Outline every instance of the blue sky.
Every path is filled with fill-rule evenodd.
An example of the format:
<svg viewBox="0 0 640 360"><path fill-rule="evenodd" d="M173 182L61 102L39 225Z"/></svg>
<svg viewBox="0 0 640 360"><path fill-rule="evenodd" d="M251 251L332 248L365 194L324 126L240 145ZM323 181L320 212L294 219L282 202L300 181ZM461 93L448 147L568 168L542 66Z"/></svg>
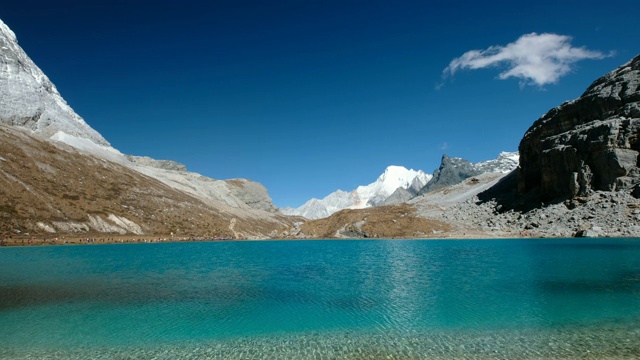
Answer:
<svg viewBox="0 0 640 360"><path fill-rule="evenodd" d="M496 157L500 151L515 151L524 132L543 113L565 101L577 98L591 82L640 53L637 1L543 1L526 3L510 1L184 1L8 1L0 7L0 18L15 32L22 47L52 80L68 103L115 147L125 153L179 161L191 170L218 179L245 177L265 184L276 206L299 206L312 197L320 198L338 189L348 190L372 182L390 164L433 172L443 153L476 162ZM559 50L555 63L535 62L539 55Z"/></svg>

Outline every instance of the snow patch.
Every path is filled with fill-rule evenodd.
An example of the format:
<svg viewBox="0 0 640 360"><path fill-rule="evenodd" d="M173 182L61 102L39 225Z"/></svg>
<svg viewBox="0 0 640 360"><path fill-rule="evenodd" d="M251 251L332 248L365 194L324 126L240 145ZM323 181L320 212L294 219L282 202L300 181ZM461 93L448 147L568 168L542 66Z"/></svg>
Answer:
<svg viewBox="0 0 640 360"><path fill-rule="evenodd" d="M484 173L488 172L491 173L501 173L505 174L511 172L519 166L519 152L501 152L497 158L492 160L481 162L474 164L476 168Z"/></svg>

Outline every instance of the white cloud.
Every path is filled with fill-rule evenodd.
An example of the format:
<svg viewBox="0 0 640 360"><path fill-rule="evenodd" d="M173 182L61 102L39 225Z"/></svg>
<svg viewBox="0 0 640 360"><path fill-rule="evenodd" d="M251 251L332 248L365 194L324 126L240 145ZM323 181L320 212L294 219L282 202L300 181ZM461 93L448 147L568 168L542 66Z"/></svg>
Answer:
<svg viewBox="0 0 640 360"><path fill-rule="evenodd" d="M613 55L587 49L583 47L572 47L570 36L547 33L540 34L532 33L523 35L514 42L504 46L496 45L483 50L472 50L465 53L461 56L452 60L448 66L443 71L443 80L453 75L459 70L471 69L472 70L493 67L505 68L499 75L499 79L505 79L513 77L520 79L522 85L535 85L542 86L555 83L563 76L570 72L574 63L586 59L600 59Z"/></svg>

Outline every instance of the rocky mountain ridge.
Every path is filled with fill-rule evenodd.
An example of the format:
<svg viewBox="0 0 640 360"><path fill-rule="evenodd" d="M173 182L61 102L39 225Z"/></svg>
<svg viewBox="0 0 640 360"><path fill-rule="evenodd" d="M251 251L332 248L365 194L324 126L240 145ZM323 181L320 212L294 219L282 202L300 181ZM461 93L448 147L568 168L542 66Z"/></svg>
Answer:
<svg viewBox="0 0 640 360"><path fill-rule="evenodd" d="M245 179L234 179L230 181L212 179L196 173L188 172L185 165L169 160L157 160L142 156L125 155L113 147L96 131L92 128L67 104L48 77L43 73L18 44L15 34L0 19L0 123L26 129L39 136L67 144L87 154L118 163L140 173L154 178L177 190L186 192L211 203L215 206L218 201L228 206L243 208L252 208L272 213L277 211L263 185Z"/></svg>
<svg viewBox="0 0 640 360"><path fill-rule="evenodd" d="M283 216L249 208L232 207L219 202L206 201L168 186L157 180L114 162L88 155L66 144L42 138L25 129L0 124L0 238L7 236L57 236L57 234L93 236L99 234L152 236L157 235L183 237L265 238L284 231L292 225L292 220Z"/></svg>
<svg viewBox="0 0 640 360"><path fill-rule="evenodd" d="M19 45L15 33L0 19L0 123L25 128L44 137L49 138L60 132L88 139L97 144L105 146L110 146L108 142L96 131L89 126L82 118L75 113L62 97L55 86L27 55Z"/></svg>
<svg viewBox="0 0 640 360"><path fill-rule="evenodd" d="M470 177L486 173L507 173L515 169L518 165L518 153L512 152L503 152L495 159L476 163L472 163L461 158L453 158L443 155L440 167L430 176L420 170L416 171L397 166L390 166L385 171L375 182L365 186L359 186L356 190L349 192L339 190L322 199L312 199L299 208L295 209L288 208L281 211L285 214L302 216L308 219L319 219L327 217L336 212L345 209L357 209L387 205L396 205L404 203L417 196L433 190L457 184Z"/></svg>
<svg viewBox="0 0 640 360"><path fill-rule="evenodd" d="M428 183L419 191L417 195L423 195L431 191L457 184L468 178L485 173L509 173L518 167L519 154L516 152L503 152L495 159L476 163L472 163L464 159L455 157L451 158L445 154L442 157L441 164L439 168L434 172L432 180Z"/></svg>

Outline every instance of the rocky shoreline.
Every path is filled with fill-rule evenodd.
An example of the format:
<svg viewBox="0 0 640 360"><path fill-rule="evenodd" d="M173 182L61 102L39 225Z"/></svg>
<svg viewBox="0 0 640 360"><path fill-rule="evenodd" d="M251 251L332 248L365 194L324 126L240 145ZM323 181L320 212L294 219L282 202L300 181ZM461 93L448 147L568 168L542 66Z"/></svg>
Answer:
<svg viewBox="0 0 640 360"><path fill-rule="evenodd" d="M588 196L547 205L543 208L537 208L527 212L522 212L511 210L499 212L500 205L495 199L483 203L477 196L454 206L447 212L442 214L442 221L453 223L460 227L475 227L479 230L501 237L557 237L561 238L572 237L632 237L640 235L640 201L627 193L621 192L608 192L598 191Z"/></svg>

